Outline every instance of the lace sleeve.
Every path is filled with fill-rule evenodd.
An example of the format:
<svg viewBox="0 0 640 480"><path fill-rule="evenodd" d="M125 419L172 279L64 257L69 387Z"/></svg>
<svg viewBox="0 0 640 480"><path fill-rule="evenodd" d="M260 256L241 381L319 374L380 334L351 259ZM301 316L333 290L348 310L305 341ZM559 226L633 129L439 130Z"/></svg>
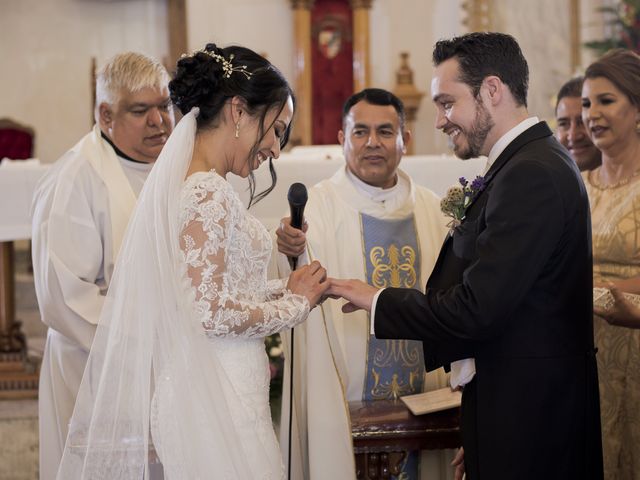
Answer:
<svg viewBox="0 0 640 480"><path fill-rule="evenodd" d="M267 299L272 300L280 298L288 292L286 288L287 279L272 279L267 284L267 288L266 295Z"/></svg>
<svg viewBox="0 0 640 480"><path fill-rule="evenodd" d="M253 338L265 337L295 325L305 320L309 312L309 304L306 297L292 293L285 288L282 280L264 282L263 287L257 291L250 278L256 265L251 261L250 242L245 245L232 235L241 214L228 198L215 192L208 192L193 208L190 219L181 232L180 242L187 268L187 274L195 291L195 309L208 335ZM230 255L230 248L241 253L235 263L236 256Z"/></svg>

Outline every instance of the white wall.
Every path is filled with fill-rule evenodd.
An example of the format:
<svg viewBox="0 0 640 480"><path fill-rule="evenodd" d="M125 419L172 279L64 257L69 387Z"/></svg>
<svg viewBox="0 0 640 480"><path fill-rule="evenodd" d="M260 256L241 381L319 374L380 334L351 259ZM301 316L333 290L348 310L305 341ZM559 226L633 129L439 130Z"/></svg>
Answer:
<svg viewBox="0 0 640 480"><path fill-rule="evenodd" d="M434 43L441 38L448 38L465 33L466 29L462 23L466 15L461 0L374 0L371 15L372 86L392 89L395 84L395 72L400 63L399 54L403 51L410 52L410 64L414 72L414 81L417 87L426 94L422 101L414 131L414 142L416 154L448 152L447 141L443 134L435 130L433 126L435 111L429 97L430 82L432 73L431 56ZM493 29L513 35L518 41L529 64L530 80L528 100L530 113L546 120L554 120L554 98L559 87L578 72L571 71L570 58L570 20L569 0L537 0L533 2L523 2L519 0L492 0ZM580 0L581 41L604 38L603 15L597 11L598 6L615 4L615 0ZM594 57L592 52L582 48L582 71Z"/></svg>
<svg viewBox="0 0 640 480"><path fill-rule="evenodd" d="M269 60L280 69L287 79L293 79L293 15L289 0L187 0L188 43L190 50L200 49L207 43L212 42L221 47L236 44L250 48L261 54L266 53Z"/></svg>
<svg viewBox="0 0 640 480"><path fill-rule="evenodd" d="M96 57L99 66L116 53L127 50L134 50L161 58L167 54L168 48L166 29L166 0L0 0L0 57L2 61L2 74L0 78L0 117L9 117L33 127L36 132L35 156L46 162L54 161L90 129L92 115L90 74L91 57Z"/></svg>
<svg viewBox="0 0 640 480"><path fill-rule="evenodd" d="M96 56L99 66L118 51L135 50L160 58L168 55L167 0L0 0L0 56L3 66L0 78L0 117L9 116L36 129L36 156L47 162L53 161L78 140L91 126L92 106L90 100L90 58ZM415 154L448 152L446 138L433 128L434 110L429 95L432 68L431 54L434 41L464 33L462 0L374 0L370 14L372 86L391 89L395 86L395 73L400 63L400 52L408 51L417 87L425 93L414 130ZM293 14L288 0L187 0L188 45L190 50L198 49L211 40L221 46L233 43L245 45L267 55L289 79L293 79ZM516 0L495 0L495 4L500 8L499 27L517 37L531 65L530 103L532 112L546 118L552 113L551 98L564 79L571 76L569 61L567 0L540 0L529 5ZM602 16L594 12L597 6L613 0L581 0L582 33L585 39L602 38ZM546 5L545 14L540 14L540 2ZM585 51L584 64L593 58Z"/></svg>
<svg viewBox="0 0 640 480"><path fill-rule="evenodd" d="M570 55L570 16L568 0L538 0L534 3L522 2L517 9L509 8L513 4L513 0L493 0L496 12L495 27L500 31L513 35L519 43L528 63L530 75L528 101L529 112L543 120L554 119L554 99L558 89L565 81L572 77Z"/></svg>
<svg viewBox="0 0 640 480"><path fill-rule="evenodd" d="M570 0L538 0L534 2L523 2L513 9L514 0L494 0L494 7L499 14L495 25L499 30L512 35L518 40L529 65L530 74L529 97L529 112L555 125L555 97L559 88L570 78L581 73L596 56L593 52L585 48L581 49L582 66L572 70L571 61L570 28ZM581 42L604 38L603 17L597 8L606 3L612 4L612 0L582 0L580 6Z"/></svg>
<svg viewBox="0 0 640 480"><path fill-rule="evenodd" d="M393 89L395 82L395 72L400 64L400 52L409 51L411 65L415 73L414 80L419 88L428 94L431 71L431 48L436 39L461 33L459 0L374 0L370 15L371 49L371 86ZM267 53L269 59L282 70L286 77L293 80L293 15L289 0L237 0L230 2L215 0L188 0L187 13L189 32L188 43L190 49L198 49L211 40L221 46L233 43L242 44L262 53ZM414 135L416 153L446 152L446 138L433 129L433 109L427 95L418 114Z"/></svg>
<svg viewBox="0 0 640 480"><path fill-rule="evenodd" d="M611 34L612 27L605 24L605 17L603 13L598 11L598 8L605 6L615 6L618 4L617 0L581 0L580 21L580 33L583 42L595 40L601 40ZM583 49L581 57L583 67L578 70L581 74L591 62L597 58L597 54L591 50Z"/></svg>
<svg viewBox="0 0 640 480"><path fill-rule="evenodd" d="M446 136L434 129L435 110L430 99L430 85L433 67L431 59L433 46L437 40L463 34L461 0L374 0L370 16L372 81L372 86L393 90L396 82L395 73L400 65L400 53L404 51L409 52L409 63L414 72L414 82L417 88L425 94L420 105L413 133L413 140L416 154L448 152Z"/></svg>

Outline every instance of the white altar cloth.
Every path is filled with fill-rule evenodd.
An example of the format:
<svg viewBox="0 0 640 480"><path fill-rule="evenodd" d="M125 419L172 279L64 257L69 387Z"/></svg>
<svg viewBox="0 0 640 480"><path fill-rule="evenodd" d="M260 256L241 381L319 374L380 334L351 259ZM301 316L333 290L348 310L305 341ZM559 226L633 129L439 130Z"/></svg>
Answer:
<svg viewBox="0 0 640 480"><path fill-rule="evenodd" d="M339 147L333 146L296 147L290 152L283 153L274 163L278 178L276 188L267 197L251 208L251 212L270 229L275 227L284 214L288 211L287 192L292 183L300 182L309 187L330 176L345 163ZM27 239L31 237L31 225L30 210L34 187L41 176L50 168L50 164L42 164L36 159L13 161L5 159L0 164L0 241ZM422 155L418 156L405 156L402 160L400 166L417 184L425 186L441 196L462 176L472 179L483 171L486 162L485 158L462 161L451 155ZM228 178L246 205L249 197L247 180L230 174ZM257 192L264 189L271 183L267 165L263 164L255 174L257 183Z"/></svg>
<svg viewBox="0 0 640 480"><path fill-rule="evenodd" d="M31 235L31 222L30 211L33 192L39 179L48 169L50 165L40 163L37 159L19 160L3 159L0 163L0 241L9 241L23 239L29 239Z"/></svg>
<svg viewBox="0 0 640 480"><path fill-rule="evenodd" d="M344 156L331 145L325 150L314 145L307 151L300 151L299 147L281 155L274 163L278 178L276 188L265 198L251 208L251 212L264 223L268 229L275 228L284 214L288 211L287 192L292 183L301 182L309 188L323 179L331 177L336 170L345 164ZM443 196L448 188L458 182L461 176L471 180L485 169L486 158L471 159L463 161L452 155L420 155L403 157L400 166L416 183L432 190L439 196ZM239 193L246 206L249 197L247 180L233 175L228 175L229 181ZM264 163L255 174L257 184L256 191L262 191L270 185L268 166Z"/></svg>

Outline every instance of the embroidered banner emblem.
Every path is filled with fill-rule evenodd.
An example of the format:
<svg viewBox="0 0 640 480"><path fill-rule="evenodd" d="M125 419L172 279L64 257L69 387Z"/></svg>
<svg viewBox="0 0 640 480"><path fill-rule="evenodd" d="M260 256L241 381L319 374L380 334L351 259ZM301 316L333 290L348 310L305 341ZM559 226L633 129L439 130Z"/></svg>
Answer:
<svg viewBox="0 0 640 480"><path fill-rule="evenodd" d="M401 220L381 220L361 213L361 219L367 278L368 283L377 287L391 287L420 288L417 284L420 278L420 255L419 244L413 215ZM406 340L380 340L370 335L367 350L367 361L364 386L363 400L397 399L401 396L421 392L423 388L425 369L422 342ZM392 477L398 480L417 480L419 475L420 451L410 451L406 457L399 475Z"/></svg>
<svg viewBox="0 0 640 480"><path fill-rule="evenodd" d="M361 220L366 263L367 283L377 287L393 287L416 288L420 275L420 259L418 242L413 215L401 220L382 220L361 213ZM423 388L425 370L422 343L418 341L402 340L380 340L370 335L368 347L366 373L363 400L397 399L401 396L421 392Z"/></svg>

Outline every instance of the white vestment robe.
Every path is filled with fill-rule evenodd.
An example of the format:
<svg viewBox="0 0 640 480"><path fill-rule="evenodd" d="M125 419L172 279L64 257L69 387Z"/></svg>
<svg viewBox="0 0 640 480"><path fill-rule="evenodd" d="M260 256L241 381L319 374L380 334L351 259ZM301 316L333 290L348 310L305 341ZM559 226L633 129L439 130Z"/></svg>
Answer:
<svg viewBox="0 0 640 480"><path fill-rule="evenodd" d="M344 300L329 300L312 310L307 321L295 328L294 361L292 469L292 479L329 480L355 479L355 463L347 401L362 401L364 387L369 329L369 314L361 311L345 315L340 311ZM343 167L330 178L310 188L305 214L309 227L307 234L307 250L298 260L300 265L316 259L320 261L330 277L366 280L366 269L360 217L361 213L381 219L395 220L414 214L421 259L419 286L423 289L436 261L447 232L446 221L440 210L440 200L433 192L412 182L406 174L399 170L400 179L409 187L400 190L397 196L376 202ZM288 461L290 333L282 333L286 361L285 367L281 424L281 444L285 465ZM452 478L453 470L448 464L452 457L452 451L444 452L424 452L421 464L421 478ZM448 376L442 368L426 375L425 391L447 386ZM278 253L277 264L280 278L291 272L285 255Z"/></svg>
<svg viewBox="0 0 640 480"><path fill-rule="evenodd" d="M118 156L96 127L56 162L36 187L32 208L33 228L32 245L35 285L42 321L49 327L40 375L39 402L40 475L41 480L55 478L62 455L76 398L122 238L139 193L152 165L134 162Z"/></svg>

